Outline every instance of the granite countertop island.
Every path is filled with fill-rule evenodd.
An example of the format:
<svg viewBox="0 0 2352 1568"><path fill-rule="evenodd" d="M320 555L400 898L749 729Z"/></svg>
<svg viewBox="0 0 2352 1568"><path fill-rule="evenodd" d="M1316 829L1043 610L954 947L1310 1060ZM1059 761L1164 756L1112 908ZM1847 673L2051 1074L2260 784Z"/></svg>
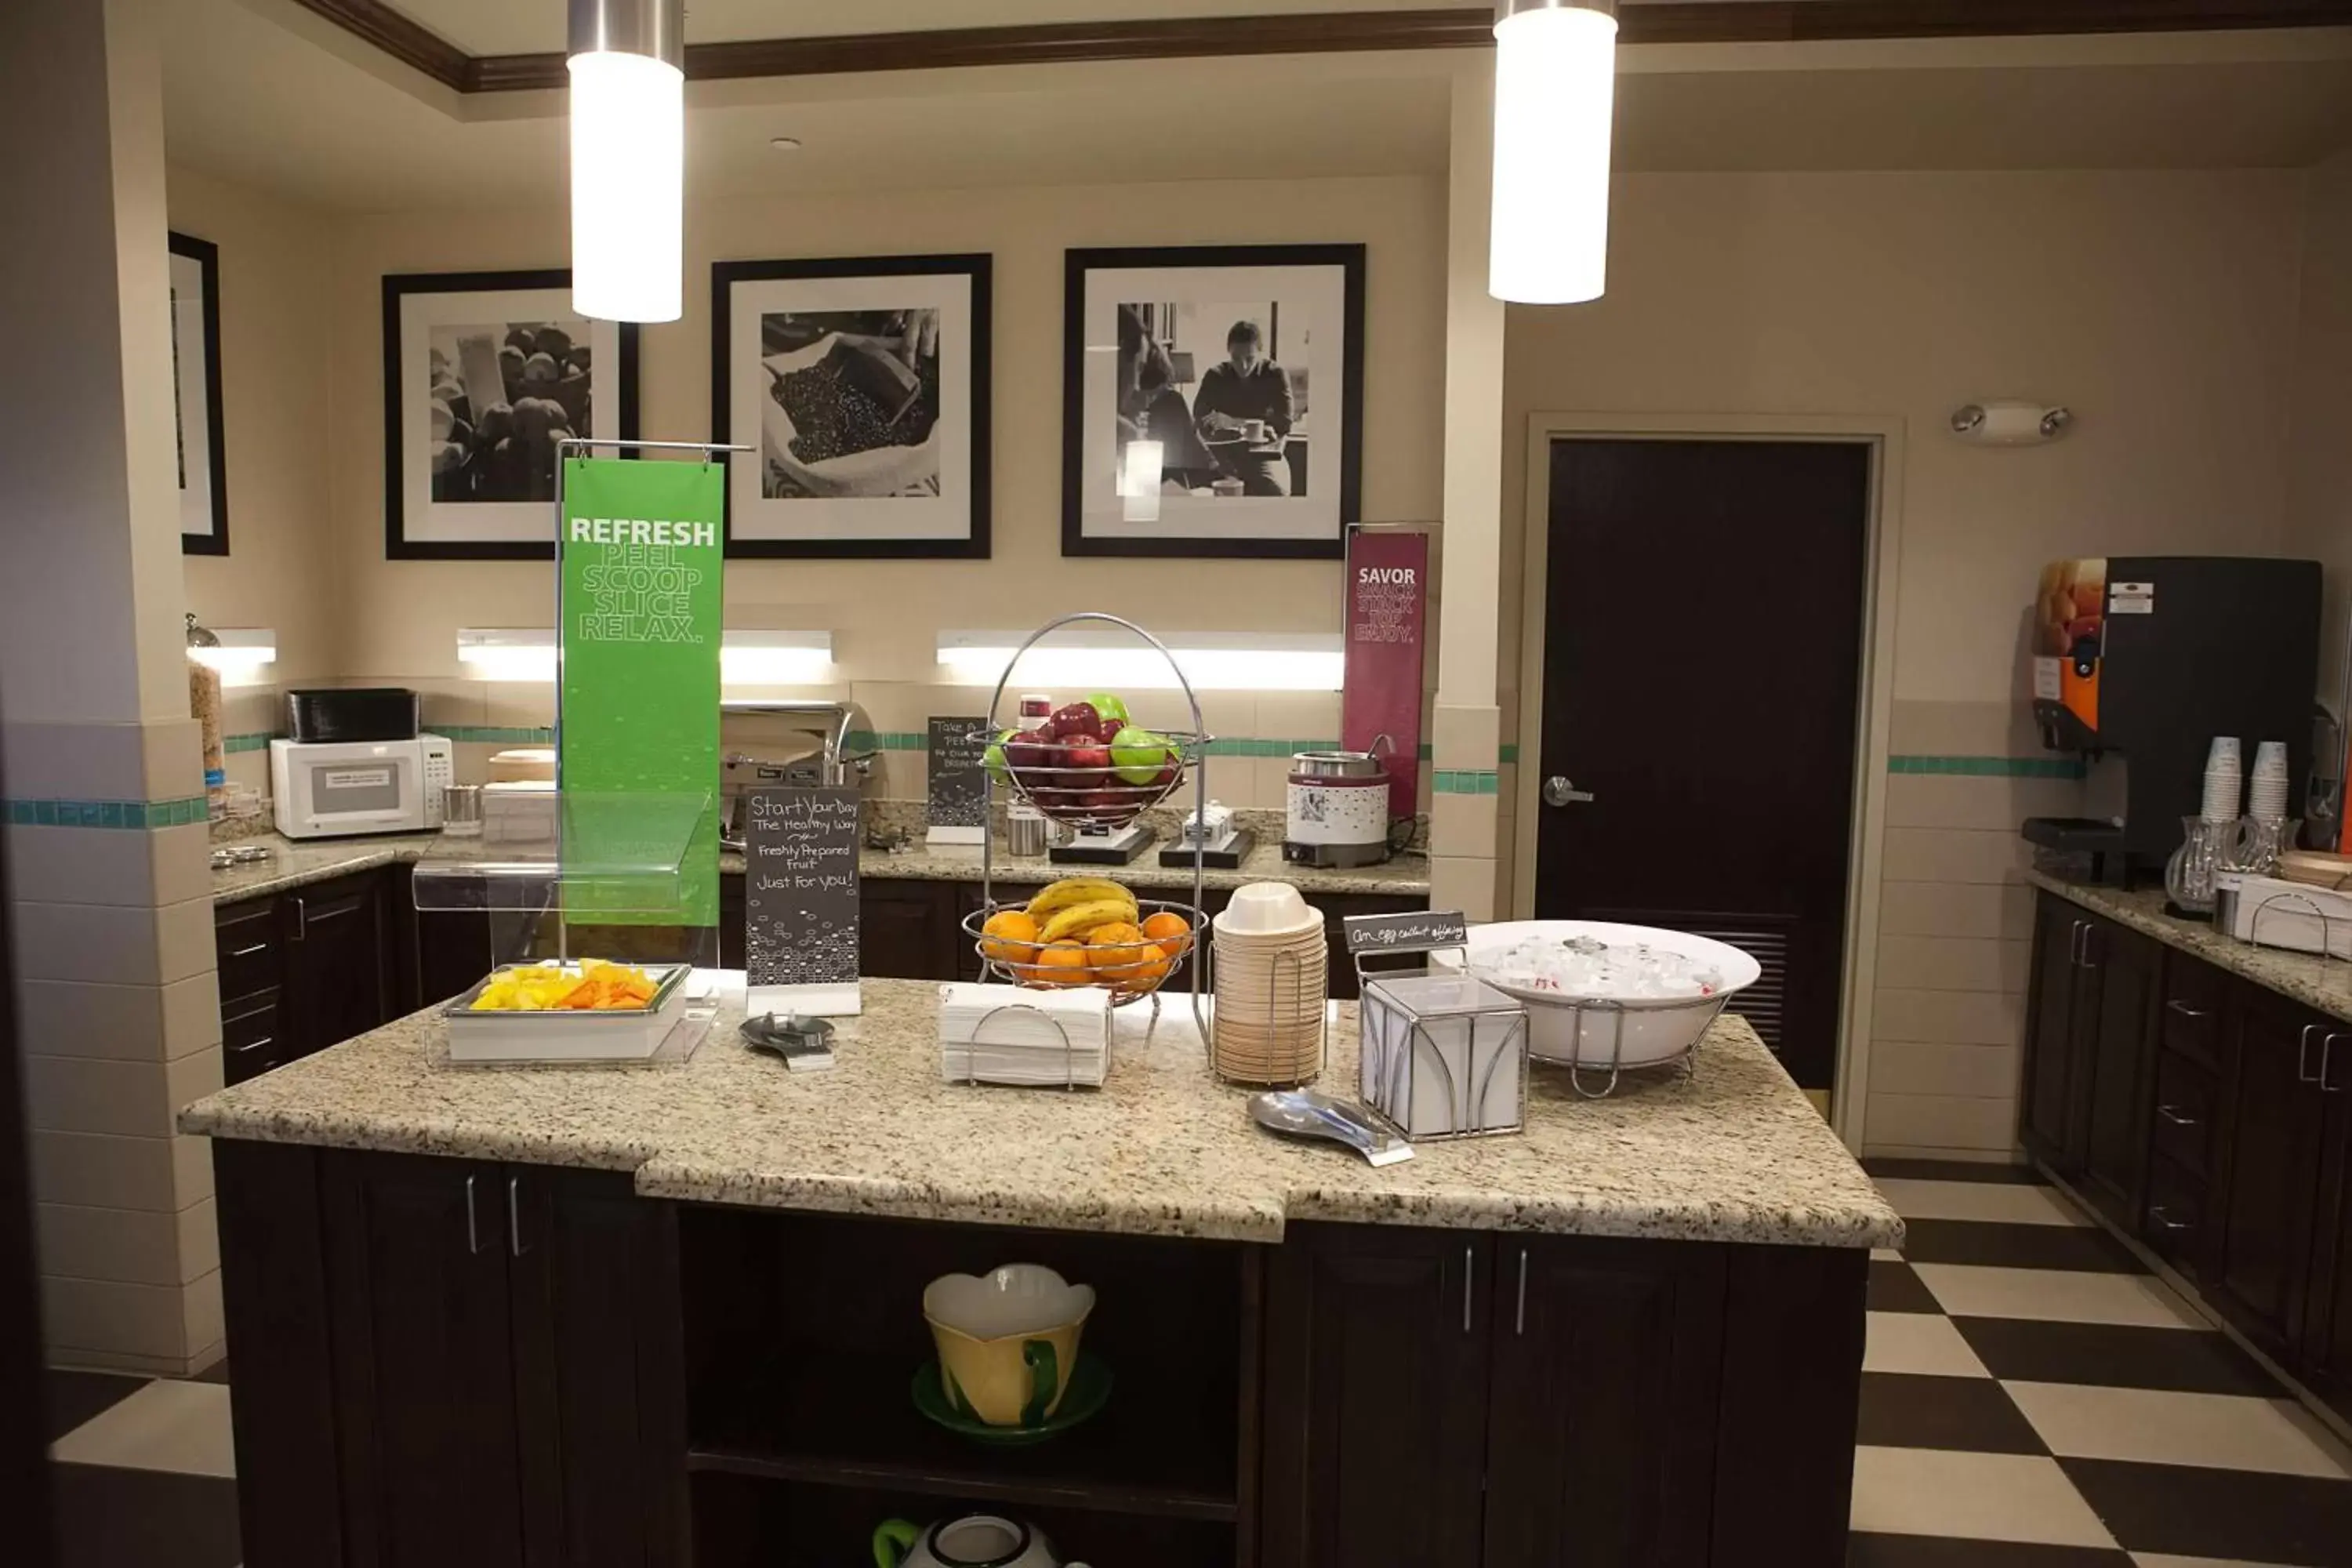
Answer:
<svg viewBox="0 0 2352 1568"><path fill-rule="evenodd" d="M2026 874L2032 884L2166 944L2346 1022L2352 1023L2352 963L2240 942L2223 933L2211 922L2182 919L2165 913L2166 895L2161 888L2126 889L2080 880L2036 868Z"/></svg>
<svg viewBox="0 0 2352 1568"><path fill-rule="evenodd" d="M639 1194L656 1198L976 1224L1276 1242L1291 1219L1857 1248L1898 1245L1903 1225L1745 1022L1727 1014L1710 1029L1692 1077L1636 1075L1607 1101L1580 1100L1555 1069L1534 1068L1524 1134L1423 1145L1413 1160L1376 1170L1348 1151L1279 1140L1247 1121L1244 1092L1211 1081L1185 995L1170 995L1155 1026L1139 1008L1121 1014L1110 1079L1099 1091L950 1086L939 1079L935 984L866 980L863 1016L840 1021L835 1071L795 1075L740 1045L740 994L723 1005L708 1041L678 1067L478 1068L445 1065L446 1030L429 1009L206 1099L181 1112L181 1131L223 1138L631 1171ZM1354 1007L1340 1005L1325 1085L1349 1094L1355 1072Z"/></svg>
<svg viewBox="0 0 2352 1568"><path fill-rule="evenodd" d="M282 892L327 879L402 863L452 857L451 844L432 834L297 842L268 831L237 840L270 849L270 858L212 872L215 904ZM1229 889L1253 881L1281 880L1310 892L1426 897L1430 889L1428 858L1419 852L1407 852L1381 865L1339 869L1300 867L1283 860L1279 842L1261 836L1239 870L1207 870L1202 879L1208 888ZM928 848L919 841L901 850L862 850L858 866L861 878L978 883L982 877L980 851L971 848ZM1066 875L1106 874L1136 888L1190 888L1193 873L1159 865L1156 847L1125 868L1055 865L1042 858L1017 859L999 851L992 867L994 877L1008 883L1038 883ZM721 853L721 871L740 873L744 861L740 854Z"/></svg>

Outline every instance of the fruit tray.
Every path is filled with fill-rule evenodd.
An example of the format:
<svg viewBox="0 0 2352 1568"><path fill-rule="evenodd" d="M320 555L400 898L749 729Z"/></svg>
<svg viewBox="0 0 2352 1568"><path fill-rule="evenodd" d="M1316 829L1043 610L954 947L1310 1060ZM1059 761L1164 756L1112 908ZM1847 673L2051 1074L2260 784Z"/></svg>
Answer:
<svg viewBox="0 0 2352 1568"><path fill-rule="evenodd" d="M1122 713L1115 728L1104 722L1083 702L1059 710L1049 721L1029 730L1000 729L984 759L992 777L1054 819L1071 826L1115 830L1129 826L1140 812L1166 798L1194 766L1211 737L1198 732L1151 731L1126 723Z"/></svg>
<svg viewBox="0 0 2352 1568"><path fill-rule="evenodd" d="M1206 933L1207 918L1198 907L1180 902L1138 899L1120 885L1103 879L1065 879L1026 902L992 902L966 916L961 923L982 962L982 978L1038 990L1095 986L1110 991L1114 1006L1151 995L1178 973Z"/></svg>

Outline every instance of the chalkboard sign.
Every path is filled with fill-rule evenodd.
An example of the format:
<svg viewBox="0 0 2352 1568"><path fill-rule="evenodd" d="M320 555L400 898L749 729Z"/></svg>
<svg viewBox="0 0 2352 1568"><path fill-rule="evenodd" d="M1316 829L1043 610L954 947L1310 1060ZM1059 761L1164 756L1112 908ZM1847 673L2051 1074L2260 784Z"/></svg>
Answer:
<svg viewBox="0 0 2352 1568"><path fill-rule="evenodd" d="M855 786L761 789L746 793L746 963L749 986L845 984L857 980L859 951L859 796Z"/></svg>
<svg viewBox="0 0 2352 1568"><path fill-rule="evenodd" d="M934 717L929 721L929 747L927 824L934 827L985 828L985 755L991 738L987 718Z"/></svg>
<svg viewBox="0 0 2352 1568"><path fill-rule="evenodd" d="M1346 917L1343 921L1344 941L1350 955L1383 952L1413 952L1463 946L1466 943L1466 919L1461 911L1413 911L1402 913Z"/></svg>

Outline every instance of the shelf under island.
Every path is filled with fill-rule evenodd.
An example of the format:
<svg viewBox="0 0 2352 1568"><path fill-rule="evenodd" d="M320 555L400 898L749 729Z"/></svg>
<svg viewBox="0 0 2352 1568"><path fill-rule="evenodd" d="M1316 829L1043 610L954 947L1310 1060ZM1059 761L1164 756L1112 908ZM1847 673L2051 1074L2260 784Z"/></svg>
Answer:
<svg viewBox="0 0 2352 1568"><path fill-rule="evenodd" d="M1599 1102L1536 1068L1524 1134L1430 1145L1394 1167L1266 1135L1207 1073L1184 994L1121 1013L1109 1079L1101 1090L981 1089L940 1081L933 984L867 980L863 1016L841 1022L834 1071L796 1075L740 1046L730 1006L690 1062L668 1068L485 1070L448 1068L440 1022L421 1013L197 1103L180 1125L214 1138L247 1563L852 1564L878 1521L986 1510L1039 1523L1070 1559L1124 1565L1714 1563L1843 1562L1869 1248L1898 1244L1902 1225L1743 1021L1717 1021L1688 1076L1643 1076ZM919 1301L927 1279L1018 1261L1046 1264L1098 1293L1083 1343L1116 1377L1112 1398L1088 1424L1034 1447L976 1447L919 1415L908 1384L931 1351ZM1355 1075L1353 1008L1341 1006L1325 1082L1347 1093Z"/></svg>

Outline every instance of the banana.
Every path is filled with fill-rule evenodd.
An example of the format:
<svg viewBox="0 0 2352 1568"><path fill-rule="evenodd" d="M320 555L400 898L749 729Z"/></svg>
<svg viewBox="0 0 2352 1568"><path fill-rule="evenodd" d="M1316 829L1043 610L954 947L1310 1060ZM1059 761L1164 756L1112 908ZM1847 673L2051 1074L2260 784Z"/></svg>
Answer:
<svg viewBox="0 0 2352 1568"><path fill-rule="evenodd" d="M1066 878L1049 885L1030 900L1024 911L1043 924L1060 910L1102 900L1114 900L1124 904L1131 921L1137 910L1136 898L1125 886L1103 878Z"/></svg>
<svg viewBox="0 0 2352 1568"><path fill-rule="evenodd" d="M1046 943L1066 940L1081 940L1096 928L1116 923L1133 923L1136 909L1133 900L1105 898L1063 909L1051 916L1045 923L1040 932L1040 942Z"/></svg>

